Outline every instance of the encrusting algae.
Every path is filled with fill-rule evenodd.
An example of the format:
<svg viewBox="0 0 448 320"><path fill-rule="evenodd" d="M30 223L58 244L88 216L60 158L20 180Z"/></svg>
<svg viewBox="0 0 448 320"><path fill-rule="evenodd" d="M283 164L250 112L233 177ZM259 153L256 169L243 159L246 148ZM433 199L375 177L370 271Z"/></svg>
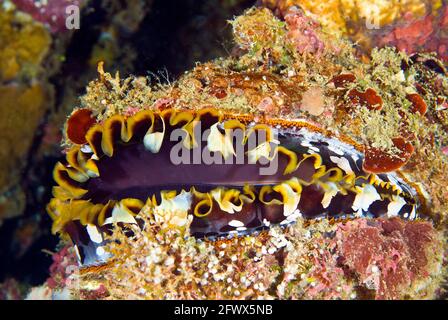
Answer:
<svg viewBox="0 0 448 320"><path fill-rule="evenodd" d="M72 240L81 264L79 283L65 286L75 298L140 299L405 299L436 298L443 294L444 262L447 215L446 156L442 151L446 143L446 111L447 75L442 63L431 55L409 56L390 48L373 50L368 60L363 62L356 57L351 43L326 33L299 9L291 7L280 21L270 10L253 8L231 22L235 35L236 47L231 56L200 64L173 83L151 85L146 78L110 76L99 64L99 79L90 83L78 109L70 115L65 127L66 162L57 164L54 174L57 183L48 210L54 221L53 230ZM180 128L182 145L193 151L200 148L200 138L194 135L199 124L210 132L204 141L209 151L228 159L235 155L238 144L229 138L228 129L243 131L244 160L253 159L255 163L208 165L171 164L169 156L172 143L166 138ZM280 169L270 177L254 171L263 157L270 164L277 158ZM248 146L251 137L260 132L267 134L253 146Z"/></svg>
<svg viewBox="0 0 448 320"><path fill-rule="evenodd" d="M8 10L0 5L0 104L2 112L0 119L0 129L2 133L0 137L0 226L5 219L20 215L23 211L25 206L25 195L19 183L20 173L25 166L25 160L40 122L46 110L46 100L49 99L50 91L46 83L40 79L43 71L42 64L50 49L51 38L45 27L28 17L13 10ZM23 127L17 126L17 123L22 123Z"/></svg>
<svg viewBox="0 0 448 320"><path fill-rule="evenodd" d="M309 16L321 23L324 30L334 35L347 37L357 44L362 52L369 52L376 47L393 46L409 54L417 52L437 52L444 61L448 59L446 47L447 36L445 31L447 27L448 7L445 1L439 0L392 0L388 1L376 0L363 0L359 1L339 0L318 1L314 0L262 0L261 4L274 11L276 15L283 17L291 7L296 6L303 8Z"/></svg>

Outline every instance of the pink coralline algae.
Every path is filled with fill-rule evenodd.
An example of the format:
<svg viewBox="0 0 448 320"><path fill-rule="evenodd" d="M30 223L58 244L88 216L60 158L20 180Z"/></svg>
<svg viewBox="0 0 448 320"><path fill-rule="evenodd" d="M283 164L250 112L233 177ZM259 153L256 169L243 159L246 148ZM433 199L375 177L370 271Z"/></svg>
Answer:
<svg viewBox="0 0 448 320"><path fill-rule="evenodd" d="M22 299L22 295L21 291L19 287L19 284L15 279L9 278L2 283L0 283L0 300L18 300Z"/></svg>
<svg viewBox="0 0 448 320"><path fill-rule="evenodd" d="M312 267L298 278L290 267L286 267L283 283L279 288L291 288L290 280L300 285L303 289L302 295L297 295L298 290L290 296L281 296L306 299L404 299L415 292L421 291L422 297L425 296L425 287L430 285L425 281L437 272L435 267L440 256L434 255L436 247L440 244L437 232L431 223L422 221L407 222L398 218L381 219L376 220L360 219L336 223L332 231L312 238L307 245L308 251L306 255ZM293 264L293 257L287 265L301 265L303 260L299 259ZM294 252L288 254L294 256Z"/></svg>
<svg viewBox="0 0 448 320"><path fill-rule="evenodd" d="M373 292L375 299L401 299L400 293L411 286L414 281L428 277L430 260L431 242L434 246L435 233L431 224L427 222L406 223L399 219L380 219L376 221L361 220L351 221L339 228L336 233L341 263L347 268L347 272L355 275L360 283Z"/></svg>
<svg viewBox="0 0 448 320"><path fill-rule="evenodd" d="M306 299L324 298L325 299L341 299L344 292L349 292L351 288L343 283L344 273L343 268L338 264L338 260L333 255L335 244L333 241L329 241L328 239L320 238L315 241L314 245L314 249L311 250L310 255L313 263L313 267L308 275L309 279L313 279L312 285L307 288L305 294Z"/></svg>
<svg viewBox="0 0 448 320"><path fill-rule="evenodd" d="M66 20L69 14L71 14L66 12L68 7L73 5L79 8L82 4L84 0L48 0L44 1L40 0L39 1L33 0L14 0L12 1L18 9L31 15L35 20L40 22L49 27L52 33L62 32L67 30L66 24Z"/></svg>
<svg viewBox="0 0 448 320"><path fill-rule="evenodd" d="M324 42L320 39L318 34L316 30L319 30L319 25L314 21L304 15L304 13L297 8L293 7L289 9L284 18L288 26L288 36L291 41L294 45L296 50L301 54L308 53L315 54L318 56L323 53L325 47Z"/></svg>
<svg viewBox="0 0 448 320"><path fill-rule="evenodd" d="M260 111L266 113L264 114L271 115L276 113L274 112L278 112L277 108L272 98L270 97L264 97L260 102L257 107Z"/></svg>
<svg viewBox="0 0 448 320"><path fill-rule="evenodd" d="M443 148L442 146L442 152L446 155L448 156L448 146L444 146Z"/></svg>
<svg viewBox="0 0 448 320"><path fill-rule="evenodd" d="M410 18L403 24L395 26L387 32L381 31L381 34L375 35L377 46L396 46L399 50L404 51L409 54L422 51L438 53L443 60L448 61L448 5L437 15L427 15L426 17L416 20Z"/></svg>
<svg viewBox="0 0 448 320"><path fill-rule="evenodd" d="M107 290L104 285L100 284L98 287L91 289L81 289L80 292L80 296L85 300L100 300L106 298L109 294Z"/></svg>
<svg viewBox="0 0 448 320"><path fill-rule="evenodd" d="M50 268L50 276L47 280L46 285L53 290L66 287L68 285L67 281L72 274L78 270L78 266L75 254L74 254L71 246L65 246L59 251L52 256L53 262Z"/></svg>

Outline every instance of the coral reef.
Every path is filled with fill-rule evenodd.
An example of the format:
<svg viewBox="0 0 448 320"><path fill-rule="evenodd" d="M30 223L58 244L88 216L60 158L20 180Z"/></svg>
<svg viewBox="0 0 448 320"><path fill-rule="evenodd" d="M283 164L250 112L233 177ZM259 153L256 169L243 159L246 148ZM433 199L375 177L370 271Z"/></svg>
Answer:
<svg viewBox="0 0 448 320"><path fill-rule="evenodd" d="M43 86L38 83L30 86L10 85L5 85L0 87L0 104L2 105L3 115L0 125L0 129L3 133L0 139L0 143L3 147L0 153L0 159L2 174L0 177L0 183L3 199L0 203L0 215L1 219L19 215L23 212L24 206L24 197L23 192L17 185L20 180L20 173L25 165L25 161L36 130L45 112L47 99L49 94ZM18 127L16 123L22 123L24 127ZM22 142L17 145L16 141Z"/></svg>
<svg viewBox="0 0 448 320"><path fill-rule="evenodd" d="M364 221L352 221L337 231L336 237L341 245L340 257L349 270L353 271L359 280L368 289L376 291L375 299L394 299L413 296L421 298L420 294L425 294L425 290L428 285L432 285L428 279L432 274L440 273L440 261L436 260L442 258L431 255L441 243L442 239L438 239L431 223L423 222L412 224L406 224L398 219L378 220L374 222ZM434 289L430 288L430 293Z"/></svg>
<svg viewBox="0 0 448 320"><path fill-rule="evenodd" d="M447 159L443 151L446 144L446 98L447 76L442 63L431 55L409 55L391 48L373 49L368 59L358 59L351 43L324 30L300 9L292 8L284 13L285 21L278 20L268 9L251 9L231 22L236 44L231 56L198 65L174 82L150 84L146 78L112 76L99 65L99 79L90 83L78 109L69 116L64 132L66 162L56 165L54 196L47 209L54 220L53 230L71 237L81 261L90 260L80 271L79 286L67 286L74 296L87 299L126 298L248 299L257 298L403 299L435 298L444 293L439 289L446 274L444 263L448 209L445 182ZM186 133L185 144L195 146L192 119L198 119L214 128L222 119L230 121L212 133L223 144L207 139L209 147L225 155L225 129L254 125L265 130L271 126L280 132L288 126L316 131L324 136L335 137L331 144L323 138L316 146L306 139L301 142L310 155L323 152L322 163L340 168L321 175L336 183L343 180L339 173L363 169L361 184L351 186L358 192L347 208L342 200L338 209L360 211L358 218L341 216L310 221L293 214L295 223L282 227L267 224L259 233L237 219L227 223L238 231L251 231L234 237L204 239L196 234L198 219L211 228L229 217L213 209L211 197L195 191L194 216L185 207L185 192L152 192L151 186L144 184L149 175L131 156L151 157L159 169L165 165L158 152L163 149L165 132L179 126ZM272 188L281 195L265 199L266 207L284 204L282 212L292 213L297 206L302 182L284 181ZM221 210L240 210L253 192L246 188L243 195L212 193ZM324 143L333 147L343 142L363 154L361 166L346 159L344 147L340 158L327 151ZM296 170L294 154L282 148L288 159L285 173ZM337 191L325 189L325 196L316 199L316 203L330 203ZM386 207L373 205L379 192L388 202ZM410 198L422 204L411 208L405 204ZM116 188L117 181L129 188L125 191ZM322 162L315 161L314 168L318 170ZM262 188L260 195L272 192ZM386 216L376 215L375 210L381 211ZM280 147L295 145L281 142ZM418 217L417 222L405 219ZM116 170L127 175L115 175Z"/></svg>
<svg viewBox="0 0 448 320"><path fill-rule="evenodd" d="M27 16L23 16L13 12L2 9L0 12L0 33L2 40L0 47L1 68L0 79L2 83L21 77L31 79L35 77L38 73L42 73L42 67L41 65L49 50L51 42L51 38L46 29L40 24L35 22Z"/></svg>
<svg viewBox="0 0 448 320"><path fill-rule="evenodd" d="M21 171L25 165L25 161L36 130L47 106L45 102L49 97L50 93L46 83L38 80L43 71L42 64L50 49L51 37L45 28L28 17L23 16L12 10L7 10L0 7L0 36L2 40L0 44L0 99L3 115L0 121L0 129L3 133L0 139L1 148L0 157L0 205L0 223L5 218L16 216L22 214L25 204L25 198L23 190L18 185ZM24 127L18 127L16 123L23 123Z"/></svg>
<svg viewBox="0 0 448 320"><path fill-rule="evenodd" d="M380 32L372 36L372 42L378 46L394 46L401 50L410 54L418 52L433 52L437 53L439 57L445 61L448 61L448 50L447 46L448 38L448 6L445 5L433 15L428 15L422 18L416 20L408 17L406 22L392 27Z"/></svg>
<svg viewBox="0 0 448 320"><path fill-rule="evenodd" d="M0 175L0 225L3 219L21 215L25 207L25 192L20 184L22 170L26 165L28 154L37 130L51 102L53 95L52 86L48 83L44 64L48 58L53 40L49 32L44 26L27 15L18 11L6 1L0 8L0 36L2 40L0 46L0 99L3 115L0 121L0 128L3 133L0 141L2 148L0 155L0 163L2 175ZM24 126L17 126L17 122Z"/></svg>
<svg viewBox="0 0 448 320"><path fill-rule="evenodd" d="M397 1L332 1L319 2L312 0L263 0L259 3L274 10L278 16L284 17L289 8L296 6L303 8L308 14L321 23L324 29L331 33L346 36L359 44L363 50L368 52L376 47L394 46L408 53L423 52L437 52L443 60L447 59L446 53L447 29L446 20L448 9L446 4L442 1L415 0Z"/></svg>
<svg viewBox="0 0 448 320"><path fill-rule="evenodd" d="M374 299L434 298L435 287L440 283L441 251L433 251L441 244L441 240L429 222L417 222L406 224L398 219L373 221L364 219L354 221L333 223L323 220L307 225L301 220L285 230L276 227L255 237L247 236L213 242L208 241L198 242L186 234L184 229L169 228L148 217L144 208L145 229L141 230L136 227L131 228L136 234L132 238L116 228L110 239L116 240L107 247L113 255L119 258L108 268L92 268L80 274L80 283L85 287L94 282L92 290L81 292L81 298L134 299L349 299ZM75 287L71 287L76 292L80 291ZM100 286L103 290L98 292Z"/></svg>
<svg viewBox="0 0 448 320"><path fill-rule="evenodd" d="M69 288L77 288L79 275L78 270L78 265L73 247L69 246L61 247L58 252L52 254L53 263L50 267L50 276L43 285L32 288L27 294L26 299L31 300L64 300L76 298L71 293Z"/></svg>

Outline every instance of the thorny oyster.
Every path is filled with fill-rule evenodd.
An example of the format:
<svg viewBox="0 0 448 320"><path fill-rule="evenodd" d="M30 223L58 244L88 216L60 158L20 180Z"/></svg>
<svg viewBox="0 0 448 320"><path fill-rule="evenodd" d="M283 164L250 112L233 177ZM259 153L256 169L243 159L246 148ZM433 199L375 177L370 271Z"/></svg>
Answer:
<svg viewBox="0 0 448 320"><path fill-rule="evenodd" d="M231 22L237 46L232 56L199 65L172 84L148 86L147 79L111 77L99 64L100 78L90 84L79 108L70 115L65 128L66 162L56 165L54 196L47 209L54 220L53 230L72 239L81 262L80 281L76 287L65 286L76 296L91 298L387 298L431 298L440 294L447 208L445 178L447 160L441 149L446 143L446 111L447 75L443 64L431 55L408 56L389 48L373 51L368 62L357 60L350 43L325 33L298 8L290 8L282 22L267 9L251 9ZM217 155L223 163L173 164L172 151L177 145L191 151L206 151L209 160ZM262 158L268 164L277 161L278 169L273 175L260 175ZM242 148L242 163L224 163L236 155L238 147ZM181 133L175 143L168 138L176 131ZM240 139L230 136L230 130L241 132Z"/></svg>

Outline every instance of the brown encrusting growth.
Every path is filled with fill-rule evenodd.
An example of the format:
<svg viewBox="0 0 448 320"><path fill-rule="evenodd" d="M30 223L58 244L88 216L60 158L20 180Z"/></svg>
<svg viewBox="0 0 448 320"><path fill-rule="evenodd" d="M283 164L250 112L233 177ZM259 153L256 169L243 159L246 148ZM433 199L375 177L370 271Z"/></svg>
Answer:
<svg viewBox="0 0 448 320"><path fill-rule="evenodd" d="M422 97L419 94L415 93L411 93L413 94L409 94L405 97L412 103L412 107L410 110L411 112L415 113L417 112L421 114L419 115L423 115L425 114L427 110L427 106L425 102Z"/></svg>
<svg viewBox="0 0 448 320"><path fill-rule="evenodd" d="M86 142L85 137L88 130L92 127L96 120L92 115L91 111L87 109L80 109L75 111L74 111L67 121L66 127L67 126L66 130L67 138L72 142L76 144L82 144Z"/></svg>
<svg viewBox="0 0 448 320"><path fill-rule="evenodd" d="M377 173L388 172L396 170L402 167L409 160L411 156L414 151L414 148L410 142L405 141L405 139L401 137L392 139L393 143L393 146L399 150L398 154L394 155L390 155L381 151L380 149L373 147L367 146L365 149L365 159L363 165L364 170L368 172Z"/></svg>
<svg viewBox="0 0 448 320"><path fill-rule="evenodd" d="M355 89L353 89L348 92L348 96L352 103L368 108L370 110L381 110L382 106L382 100L380 96L373 89L369 88L364 92L361 92Z"/></svg>

